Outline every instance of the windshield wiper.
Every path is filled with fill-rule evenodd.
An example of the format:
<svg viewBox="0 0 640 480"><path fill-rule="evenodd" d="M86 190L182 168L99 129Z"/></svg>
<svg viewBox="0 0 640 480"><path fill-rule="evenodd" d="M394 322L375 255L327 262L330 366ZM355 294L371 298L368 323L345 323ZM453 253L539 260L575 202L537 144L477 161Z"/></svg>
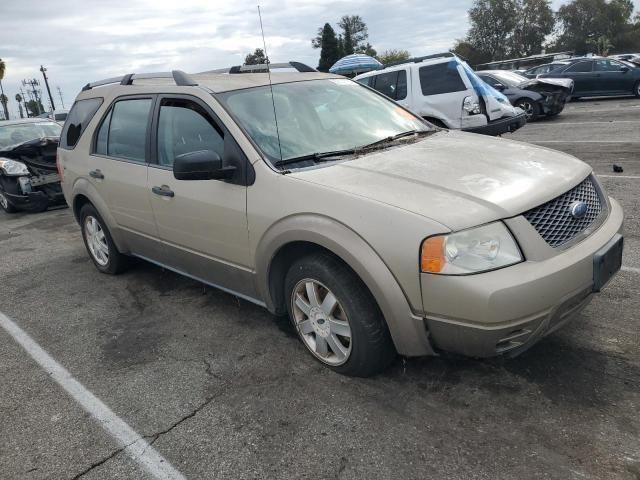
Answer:
<svg viewBox="0 0 640 480"><path fill-rule="evenodd" d="M383 144L392 142L401 138L417 134L433 133L433 130L409 130L401 133L378 140L374 142L357 148L355 152L360 152L374 148L378 146Z"/></svg>
<svg viewBox="0 0 640 480"><path fill-rule="evenodd" d="M287 164L296 163L306 160L312 160L316 162L326 161L327 158L335 157L352 154L356 153L357 149L349 149L334 151L308 154L300 156L277 160L272 163L276 166L287 165Z"/></svg>

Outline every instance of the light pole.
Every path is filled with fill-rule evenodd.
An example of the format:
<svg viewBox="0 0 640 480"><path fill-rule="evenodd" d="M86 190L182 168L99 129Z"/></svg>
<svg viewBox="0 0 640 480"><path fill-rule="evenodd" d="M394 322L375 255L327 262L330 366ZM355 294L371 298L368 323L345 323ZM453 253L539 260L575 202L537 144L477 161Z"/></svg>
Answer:
<svg viewBox="0 0 640 480"><path fill-rule="evenodd" d="M48 79L46 73L47 69L45 68L41 65L40 70L42 73L45 83L50 101L52 111L55 110L55 106L48 82Z"/></svg>
<svg viewBox="0 0 640 480"><path fill-rule="evenodd" d="M58 85L57 87L58 95L59 95L63 110L65 107L63 99L63 95L60 87Z"/></svg>

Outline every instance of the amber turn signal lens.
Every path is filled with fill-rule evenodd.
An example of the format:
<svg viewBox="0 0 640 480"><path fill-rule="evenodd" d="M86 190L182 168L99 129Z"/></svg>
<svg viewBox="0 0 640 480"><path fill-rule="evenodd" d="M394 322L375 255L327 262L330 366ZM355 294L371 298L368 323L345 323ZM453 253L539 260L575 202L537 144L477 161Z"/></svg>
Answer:
<svg viewBox="0 0 640 480"><path fill-rule="evenodd" d="M444 254L444 248L445 236L435 236L424 241L421 248L421 271L429 273L440 273L444 268L446 264Z"/></svg>

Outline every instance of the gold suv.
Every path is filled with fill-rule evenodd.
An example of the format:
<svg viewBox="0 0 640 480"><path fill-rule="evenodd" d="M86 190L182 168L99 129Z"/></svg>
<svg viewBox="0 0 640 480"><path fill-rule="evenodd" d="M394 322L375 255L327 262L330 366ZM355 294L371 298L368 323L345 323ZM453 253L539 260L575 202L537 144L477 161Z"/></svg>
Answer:
<svg viewBox="0 0 640 480"><path fill-rule="evenodd" d="M568 155L522 143L436 128L376 91L342 77L315 72L307 67L288 73L260 73L149 74L118 77L86 85L68 115L58 152L58 166L66 199L76 216L91 259L100 272L114 274L123 270L132 255L209 284L268 309L276 315L288 314L303 344L315 358L339 373L364 376L381 371L396 355L417 356L449 351L477 357L519 352L556 329L587 304L621 266L623 213L619 204L607 196L588 165Z"/></svg>

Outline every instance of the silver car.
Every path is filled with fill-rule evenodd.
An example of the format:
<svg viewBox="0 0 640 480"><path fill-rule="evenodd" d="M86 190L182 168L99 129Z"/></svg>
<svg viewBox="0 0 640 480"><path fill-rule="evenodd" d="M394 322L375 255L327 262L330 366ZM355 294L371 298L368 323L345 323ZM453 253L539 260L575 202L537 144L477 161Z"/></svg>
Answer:
<svg viewBox="0 0 640 480"><path fill-rule="evenodd" d="M89 255L100 272L114 274L123 271L132 255L214 286L290 318L304 346L318 360L339 373L367 377L383 370L398 354L409 356L435 355L444 350L477 357L519 353L567 322L591 300L621 266L623 212L618 202L607 196L588 165L566 154L513 141L439 129L371 89L341 77L313 72L272 74L256 73L188 75L175 70L172 75L128 75L87 85L76 100L65 125L57 155L64 193L79 223Z"/></svg>

